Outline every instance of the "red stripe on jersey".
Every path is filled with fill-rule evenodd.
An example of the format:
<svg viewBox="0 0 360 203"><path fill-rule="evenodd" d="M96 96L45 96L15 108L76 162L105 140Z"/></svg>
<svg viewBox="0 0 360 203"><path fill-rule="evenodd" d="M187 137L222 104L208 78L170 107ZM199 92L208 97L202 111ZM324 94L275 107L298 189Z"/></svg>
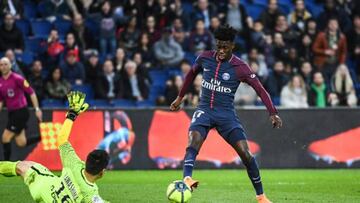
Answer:
<svg viewBox="0 0 360 203"><path fill-rule="evenodd" d="M213 104L215 95L215 90L212 90L211 98L210 103L210 108L212 109L213 108ZM221 61L219 61L217 67L216 66L215 77L215 81L217 79L219 70L221 63Z"/></svg>

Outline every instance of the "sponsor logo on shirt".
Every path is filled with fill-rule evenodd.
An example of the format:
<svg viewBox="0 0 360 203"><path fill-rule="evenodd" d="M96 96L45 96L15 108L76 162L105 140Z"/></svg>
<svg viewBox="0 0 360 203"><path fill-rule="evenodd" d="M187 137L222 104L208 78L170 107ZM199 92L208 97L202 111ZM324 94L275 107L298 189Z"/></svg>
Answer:
<svg viewBox="0 0 360 203"><path fill-rule="evenodd" d="M223 86L221 86L221 81L217 80L212 78L209 83L208 81L207 83L207 81L203 79L202 82L201 86L204 88L214 91L225 93L231 93L231 89L227 87Z"/></svg>
<svg viewBox="0 0 360 203"><path fill-rule="evenodd" d="M13 89L8 89L7 92L7 96L11 98L15 96L15 93Z"/></svg>

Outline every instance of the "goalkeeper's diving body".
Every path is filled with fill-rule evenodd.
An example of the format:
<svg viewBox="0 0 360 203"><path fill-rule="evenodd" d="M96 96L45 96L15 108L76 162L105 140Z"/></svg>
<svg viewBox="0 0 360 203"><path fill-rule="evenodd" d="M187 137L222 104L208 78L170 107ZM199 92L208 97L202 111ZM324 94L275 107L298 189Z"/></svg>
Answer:
<svg viewBox="0 0 360 203"><path fill-rule="evenodd" d="M71 203L75 202L94 203L100 203L105 202L99 195L97 185L94 183L103 176L109 161L109 155L103 150L95 150L88 154L87 158L85 163L78 157L68 140L73 123L78 115L85 111L90 106L85 102L85 94L78 92L72 92L68 95L69 105L69 110L66 115L66 119L63 124L58 137L58 147L63 167L62 173L60 177L56 176L44 166L38 163L30 161L20 161L16 162L0 161L0 174L7 176L22 176L25 183L29 188L31 195L36 202L55 203L61 202Z"/></svg>

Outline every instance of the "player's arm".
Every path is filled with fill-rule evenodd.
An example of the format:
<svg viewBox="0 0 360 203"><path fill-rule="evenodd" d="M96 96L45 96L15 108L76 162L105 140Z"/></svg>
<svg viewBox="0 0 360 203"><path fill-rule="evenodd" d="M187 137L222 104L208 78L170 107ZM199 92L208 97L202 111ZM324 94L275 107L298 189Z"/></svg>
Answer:
<svg viewBox="0 0 360 203"><path fill-rule="evenodd" d="M30 99L35 110L35 114L39 121L40 123L42 120L42 112L39 106L39 103L36 95L33 89L25 78L20 77L17 79L17 83L20 88L26 93L29 95L30 95Z"/></svg>
<svg viewBox="0 0 360 203"><path fill-rule="evenodd" d="M0 112L2 109L3 105L3 101L0 100Z"/></svg>
<svg viewBox="0 0 360 203"><path fill-rule="evenodd" d="M180 106L184 100L184 97L190 86L193 82L196 76L201 70L200 59L200 55L196 60L190 71L186 75L184 83L177 97L172 103L170 106L170 110L175 111L179 110L180 108Z"/></svg>
<svg viewBox="0 0 360 203"><path fill-rule="evenodd" d="M271 121L274 128L278 128L282 127L282 121L280 117L278 116L278 112L274 105L273 104L271 99L270 96L261 83L255 73L252 72L250 68L247 64L242 64L242 67L238 69L240 72L237 73L240 80L247 83L248 84L255 90L258 96L259 96L269 112Z"/></svg>
<svg viewBox="0 0 360 203"><path fill-rule="evenodd" d="M68 140L70 135L73 124L73 123L76 119L78 115L85 111L89 106L85 101L85 97L86 95L80 92L70 92L68 95L69 106L69 110L66 115L66 118L60 130L59 136L58 136L57 140L58 144L58 148L60 152L60 156L63 164L65 166L70 165L76 161L81 161L80 159L71 145Z"/></svg>

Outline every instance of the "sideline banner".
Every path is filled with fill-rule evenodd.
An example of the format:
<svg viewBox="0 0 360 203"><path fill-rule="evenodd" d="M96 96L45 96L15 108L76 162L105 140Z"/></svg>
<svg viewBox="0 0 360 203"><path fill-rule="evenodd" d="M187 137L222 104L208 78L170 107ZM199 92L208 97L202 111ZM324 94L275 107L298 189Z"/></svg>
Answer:
<svg viewBox="0 0 360 203"><path fill-rule="evenodd" d="M309 109L307 110L281 110L280 114L284 122L283 128L279 130L272 129L267 112L263 110L238 110L238 114L246 132L251 152L255 155L262 168L360 168L360 109ZM122 110L110 109L106 110L90 111L80 116L74 125L70 140L80 158L85 161L87 153L96 148L108 151L111 157L111 162L109 166L112 169L158 169L181 168L182 161L187 143L188 130L194 110L187 110L176 112L146 109L132 110ZM32 160L43 164L53 170L58 170L62 168L56 144L56 138L65 116L65 111L53 110L44 110L44 121L40 124L36 122L36 118L32 113L28 124L27 135L31 137L41 135L43 139L38 144L24 148L19 148L13 143L13 149L12 160ZM197 168L235 168L242 167L241 161L233 149L218 135L216 130L211 130L198 156ZM3 111L0 114L0 132L5 128L7 120L7 113ZM0 146L0 159L3 158L2 146Z"/></svg>

